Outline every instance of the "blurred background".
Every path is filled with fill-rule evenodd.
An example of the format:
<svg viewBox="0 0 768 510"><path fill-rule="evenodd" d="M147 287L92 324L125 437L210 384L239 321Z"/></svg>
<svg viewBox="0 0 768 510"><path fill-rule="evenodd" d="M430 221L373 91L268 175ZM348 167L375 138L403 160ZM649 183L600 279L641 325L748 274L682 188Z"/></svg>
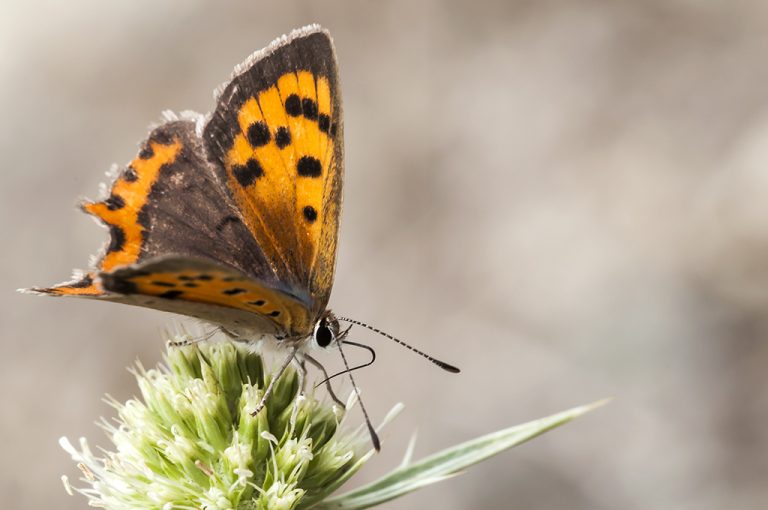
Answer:
<svg viewBox="0 0 768 510"><path fill-rule="evenodd" d="M411 434L418 428L417 456L514 424L608 396L616 397L608 407L476 467L459 477L388 504L388 508L677 509L765 508L768 503L768 314L768 3L758 0L529 1L441 2L434 1L168 2L9 1L0 20L0 148L4 158L0 203L2 258L0 397L2 403L0 487L7 508L85 508L85 498L66 496L58 476L79 474L56 440L63 435L108 444L94 420L112 410L100 401L105 392L124 400L138 391L125 367L138 358L148 367L159 360L163 347L161 330L179 319L160 312L86 301L45 299L14 294L14 288L60 282L95 253L107 234L72 206L80 196L95 197L111 163L126 164L163 109L210 111L213 91L246 56L293 28L317 21L332 30L340 60L345 109L347 178L338 267L331 307L342 313L376 325L464 369L460 376L448 375L383 339L355 329L355 339L376 346L380 361L357 376L372 415L379 419L399 400L408 408L385 434L383 453L355 479L360 484L396 466ZM319 355L335 367L335 354Z"/></svg>

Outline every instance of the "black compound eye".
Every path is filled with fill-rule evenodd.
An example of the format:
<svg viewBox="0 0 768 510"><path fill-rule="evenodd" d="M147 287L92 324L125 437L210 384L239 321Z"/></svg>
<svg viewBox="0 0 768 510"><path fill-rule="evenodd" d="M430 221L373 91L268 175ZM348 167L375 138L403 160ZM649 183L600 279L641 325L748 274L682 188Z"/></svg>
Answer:
<svg viewBox="0 0 768 510"><path fill-rule="evenodd" d="M333 338L333 334L331 330L327 326L323 324L318 327L315 333L315 339L317 343L320 347L327 347L332 342Z"/></svg>

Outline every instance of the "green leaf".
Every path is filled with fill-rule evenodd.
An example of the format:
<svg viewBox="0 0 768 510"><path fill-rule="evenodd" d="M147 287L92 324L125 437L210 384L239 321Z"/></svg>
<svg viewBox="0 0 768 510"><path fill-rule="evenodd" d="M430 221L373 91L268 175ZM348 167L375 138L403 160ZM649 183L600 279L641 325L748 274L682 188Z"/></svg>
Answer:
<svg viewBox="0 0 768 510"><path fill-rule="evenodd" d="M501 452L525 442L605 404L607 399L588 405L581 406L540 419L489 434L447 449L413 464L405 463L377 481L341 495L324 500L311 508L318 510L343 509L347 510L368 508L401 496L420 488L446 479L460 473L464 469Z"/></svg>

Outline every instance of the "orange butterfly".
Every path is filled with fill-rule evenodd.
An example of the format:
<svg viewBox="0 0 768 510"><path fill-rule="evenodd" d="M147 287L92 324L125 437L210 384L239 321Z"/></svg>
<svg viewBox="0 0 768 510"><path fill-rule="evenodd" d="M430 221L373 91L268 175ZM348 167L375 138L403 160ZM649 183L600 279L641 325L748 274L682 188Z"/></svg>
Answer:
<svg viewBox="0 0 768 510"><path fill-rule="evenodd" d="M56 296L73 296L138 305L200 318L215 324L236 340L253 341L270 335L289 347L290 354L268 387L255 413L263 407L279 375L293 361L317 363L304 349L311 340L321 347L341 343L346 333L340 329L339 320L358 324L400 341L358 321L336 317L327 307L333 281L342 195L343 157L343 122L336 58L330 34L315 24L292 32L256 53L235 69L233 78L217 92L217 107L210 116L167 114L167 121L152 131L135 159L117 175L105 200L81 205L84 211L99 218L110 230L110 239L91 271L78 275L74 281L30 291ZM458 372L456 368L420 353L446 370ZM379 443L365 415L377 450Z"/></svg>

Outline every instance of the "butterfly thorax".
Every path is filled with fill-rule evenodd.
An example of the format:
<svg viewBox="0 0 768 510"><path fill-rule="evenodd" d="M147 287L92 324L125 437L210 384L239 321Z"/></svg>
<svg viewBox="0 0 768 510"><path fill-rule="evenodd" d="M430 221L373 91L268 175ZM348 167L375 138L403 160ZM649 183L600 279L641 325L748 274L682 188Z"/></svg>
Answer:
<svg viewBox="0 0 768 510"><path fill-rule="evenodd" d="M284 331L266 328L264 322L256 315L252 321L240 321L224 323L220 321L215 321L221 330L237 341L249 343L271 338L280 344L289 345L302 344L309 340L319 347L325 348L334 343L341 335L340 323L331 310L324 310L313 323L301 330Z"/></svg>

